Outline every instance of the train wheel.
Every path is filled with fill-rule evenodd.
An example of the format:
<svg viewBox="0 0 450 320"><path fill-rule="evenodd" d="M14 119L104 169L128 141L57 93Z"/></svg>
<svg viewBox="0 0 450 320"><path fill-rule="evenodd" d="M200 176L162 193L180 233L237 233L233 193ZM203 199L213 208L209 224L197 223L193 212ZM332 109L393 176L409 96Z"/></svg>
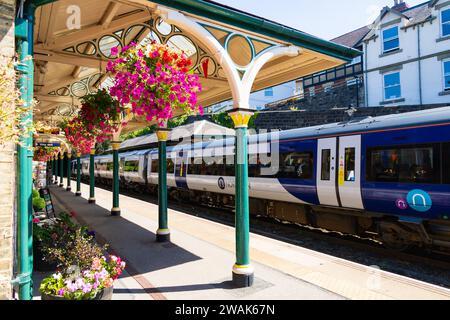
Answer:
<svg viewBox="0 0 450 320"><path fill-rule="evenodd" d="M395 223L388 222L384 222L379 225L379 232L383 245L388 249L396 251L405 251L411 248L412 244L409 233L404 229Z"/></svg>

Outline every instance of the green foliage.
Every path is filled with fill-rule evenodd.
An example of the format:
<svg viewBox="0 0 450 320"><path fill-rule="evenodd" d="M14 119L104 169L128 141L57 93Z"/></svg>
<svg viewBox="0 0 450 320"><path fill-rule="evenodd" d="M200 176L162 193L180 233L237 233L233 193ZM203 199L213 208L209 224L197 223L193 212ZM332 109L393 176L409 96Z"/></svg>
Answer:
<svg viewBox="0 0 450 320"><path fill-rule="evenodd" d="M45 200L43 198L37 197L35 198L33 198L32 201L33 209L34 207L35 211L39 211L45 208Z"/></svg>
<svg viewBox="0 0 450 320"><path fill-rule="evenodd" d="M70 233L55 240L56 245L45 250L47 256L49 261L57 263L58 267L62 268L62 270L66 270L73 266L76 266L82 270L88 269L91 265L94 258L102 256L103 250L106 250L106 246L101 247L95 243L94 238L85 232L87 231L82 228L78 228L74 233Z"/></svg>
<svg viewBox="0 0 450 320"><path fill-rule="evenodd" d="M40 196L39 192L35 189L33 189L32 192L32 196L33 200L35 198L40 198Z"/></svg>
<svg viewBox="0 0 450 320"><path fill-rule="evenodd" d="M211 117L212 121L215 123L228 128L234 128L233 120L231 118L228 114L227 112L220 112L222 113L213 114Z"/></svg>
<svg viewBox="0 0 450 320"><path fill-rule="evenodd" d="M123 141L150 134L154 133L158 129L157 125L152 125L126 134L122 134L120 138ZM187 114L172 118L168 120L168 128L175 128L180 126L186 124L187 121L189 117L190 116Z"/></svg>
<svg viewBox="0 0 450 320"><path fill-rule="evenodd" d="M233 121L227 112L220 112L222 113L212 114L211 118L213 122L222 126L233 129L234 125ZM250 119L249 121L248 128L251 129L255 129L255 121L258 116L258 115L257 111Z"/></svg>

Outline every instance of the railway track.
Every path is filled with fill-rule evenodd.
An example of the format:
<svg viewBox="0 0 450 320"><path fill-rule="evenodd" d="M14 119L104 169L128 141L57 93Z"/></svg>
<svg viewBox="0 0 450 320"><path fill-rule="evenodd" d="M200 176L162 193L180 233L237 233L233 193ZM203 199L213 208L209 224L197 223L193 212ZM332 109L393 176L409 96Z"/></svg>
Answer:
<svg viewBox="0 0 450 320"><path fill-rule="evenodd" d="M294 245L303 247L326 254L365 265L370 266L444 287L450 288L450 256L443 255L416 249L405 252L401 252L387 249L380 243L371 239L354 236L331 231L312 228L305 226L282 222L269 218L251 216L251 232L268 237ZM169 207L181 212L231 226L234 226L234 216L232 210L191 203L179 203L169 200ZM129 190L121 190L122 194L150 202L157 203L157 198L152 195L139 193ZM110 188L106 186L97 186L106 189Z"/></svg>

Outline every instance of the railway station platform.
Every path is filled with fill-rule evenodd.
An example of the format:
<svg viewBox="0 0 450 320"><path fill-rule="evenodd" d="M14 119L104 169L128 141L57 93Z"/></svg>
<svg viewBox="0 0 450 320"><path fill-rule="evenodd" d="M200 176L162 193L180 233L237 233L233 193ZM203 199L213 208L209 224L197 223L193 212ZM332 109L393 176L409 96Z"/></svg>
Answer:
<svg viewBox="0 0 450 320"><path fill-rule="evenodd" d="M96 232L96 237L99 242L108 242L112 251L122 257L127 263L127 273L114 291L114 299L234 300L238 299L253 300L265 299L308 300L390 300L421 299L450 300L450 290L413 279L379 270L252 233L250 237L251 257L255 272L255 282L252 288L234 289L231 284L231 268L234 264L235 236L234 228L177 211L169 209L169 225L171 232L171 243L156 243L155 232L158 227L158 205L120 194L121 217L110 217L110 211L112 192L96 187L96 204L88 204L89 185L81 184L82 197L75 197L74 193L55 186L50 188L56 209L60 211L74 212L77 220Z"/></svg>

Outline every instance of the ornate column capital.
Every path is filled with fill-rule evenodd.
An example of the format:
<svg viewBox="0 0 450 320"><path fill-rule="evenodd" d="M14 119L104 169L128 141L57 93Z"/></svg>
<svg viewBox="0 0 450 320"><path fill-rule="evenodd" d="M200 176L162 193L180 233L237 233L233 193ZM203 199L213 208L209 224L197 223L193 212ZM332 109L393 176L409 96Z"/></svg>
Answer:
<svg viewBox="0 0 450 320"><path fill-rule="evenodd" d="M239 108L228 111L228 113L232 119L235 126L235 128L247 128L251 117L252 117L254 113L253 110L240 108Z"/></svg>

